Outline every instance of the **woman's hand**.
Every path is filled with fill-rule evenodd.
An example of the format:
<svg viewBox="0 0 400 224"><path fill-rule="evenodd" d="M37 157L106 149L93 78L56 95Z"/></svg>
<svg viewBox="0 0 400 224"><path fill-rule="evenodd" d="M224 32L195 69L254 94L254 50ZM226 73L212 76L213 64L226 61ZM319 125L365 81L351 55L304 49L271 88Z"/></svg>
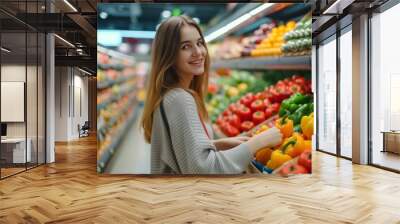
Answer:
<svg viewBox="0 0 400 224"><path fill-rule="evenodd" d="M245 136L237 136L239 137L234 137L218 139L213 142L217 149L217 150L221 151L222 150L227 150L235 147L245 142L250 139L249 137Z"/></svg>
<svg viewBox="0 0 400 224"><path fill-rule="evenodd" d="M282 134L278 128L274 127L273 127L255 136L254 136L247 141L246 144L248 144L252 154L254 155L259 149L266 147L273 147L280 144L282 141Z"/></svg>

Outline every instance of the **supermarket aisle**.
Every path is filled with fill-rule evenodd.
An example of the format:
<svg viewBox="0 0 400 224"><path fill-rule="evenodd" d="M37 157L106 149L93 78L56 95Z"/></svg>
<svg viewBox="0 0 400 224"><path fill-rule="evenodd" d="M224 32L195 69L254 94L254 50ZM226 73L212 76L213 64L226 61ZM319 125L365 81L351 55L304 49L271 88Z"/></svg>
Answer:
<svg viewBox="0 0 400 224"><path fill-rule="evenodd" d="M139 130L140 119L136 119L134 124L128 131L119 148L115 153L108 164L105 170L105 173L120 174L143 174L150 173L150 145L146 143L142 135ZM140 115L138 118L142 116Z"/></svg>

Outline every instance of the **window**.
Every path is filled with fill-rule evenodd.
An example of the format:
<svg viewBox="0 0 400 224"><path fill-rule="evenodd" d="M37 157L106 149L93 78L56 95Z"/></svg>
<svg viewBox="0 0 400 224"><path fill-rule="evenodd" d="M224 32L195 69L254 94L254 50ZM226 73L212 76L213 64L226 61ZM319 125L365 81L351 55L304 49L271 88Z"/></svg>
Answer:
<svg viewBox="0 0 400 224"><path fill-rule="evenodd" d="M352 158L352 34L351 25L343 30L340 39L340 154L345 157Z"/></svg>
<svg viewBox="0 0 400 224"><path fill-rule="evenodd" d="M400 66L398 54L400 51L400 45L397 43L400 38L400 34L396 28L400 19L400 4L399 4L379 14L375 14L371 19L371 27L372 31L371 42L371 97L370 101L371 105L371 109L370 114L371 118L372 156L372 164L378 165L397 170L400 170L400 133L390 132L394 130L400 131L400 105L398 97L400 94Z"/></svg>
<svg viewBox="0 0 400 224"><path fill-rule="evenodd" d="M318 93L318 142L318 149L324 151L336 154L336 117L336 51L336 36L334 35L325 42L320 45L318 49Z"/></svg>

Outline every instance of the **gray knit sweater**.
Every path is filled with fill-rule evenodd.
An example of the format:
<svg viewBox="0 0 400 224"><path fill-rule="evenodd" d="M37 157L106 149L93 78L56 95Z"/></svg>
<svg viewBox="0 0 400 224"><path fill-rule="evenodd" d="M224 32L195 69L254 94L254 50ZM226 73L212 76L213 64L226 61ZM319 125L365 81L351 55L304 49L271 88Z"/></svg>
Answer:
<svg viewBox="0 0 400 224"><path fill-rule="evenodd" d="M162 118L160 108L157 108L154 114L153 119L151 142L151 170L152 174L166 174L170 173L193 174L237 174L245 171L252 157L246 143L225 151L217 151L215 145L208 137L201 123L195 101L192 95L185 90L177 88L169 91L165 96L163 102L164 108L170 129L171 136L171 140L169 139L167 129L164 124ZM175 153L176 159L174 158Z"/></svg>

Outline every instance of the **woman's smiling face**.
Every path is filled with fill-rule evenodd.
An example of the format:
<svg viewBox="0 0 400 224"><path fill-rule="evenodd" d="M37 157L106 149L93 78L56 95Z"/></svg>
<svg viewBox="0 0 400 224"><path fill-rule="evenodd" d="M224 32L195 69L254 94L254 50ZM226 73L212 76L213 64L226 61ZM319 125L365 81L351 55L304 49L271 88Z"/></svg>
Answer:
<svg viewBox="0 0 400 224"><path fill-rule="evenodd" d="M180 37L181 41L180 43L179 50L176 63L176 69L179 75L184 77L189 76L193 76L200 75L204 74L205 68L204 64L205 64L206 53L207 55L205 44L203 41L201 36L196 28L192 26L188 25L184 25L180 32Z"/></svg>

